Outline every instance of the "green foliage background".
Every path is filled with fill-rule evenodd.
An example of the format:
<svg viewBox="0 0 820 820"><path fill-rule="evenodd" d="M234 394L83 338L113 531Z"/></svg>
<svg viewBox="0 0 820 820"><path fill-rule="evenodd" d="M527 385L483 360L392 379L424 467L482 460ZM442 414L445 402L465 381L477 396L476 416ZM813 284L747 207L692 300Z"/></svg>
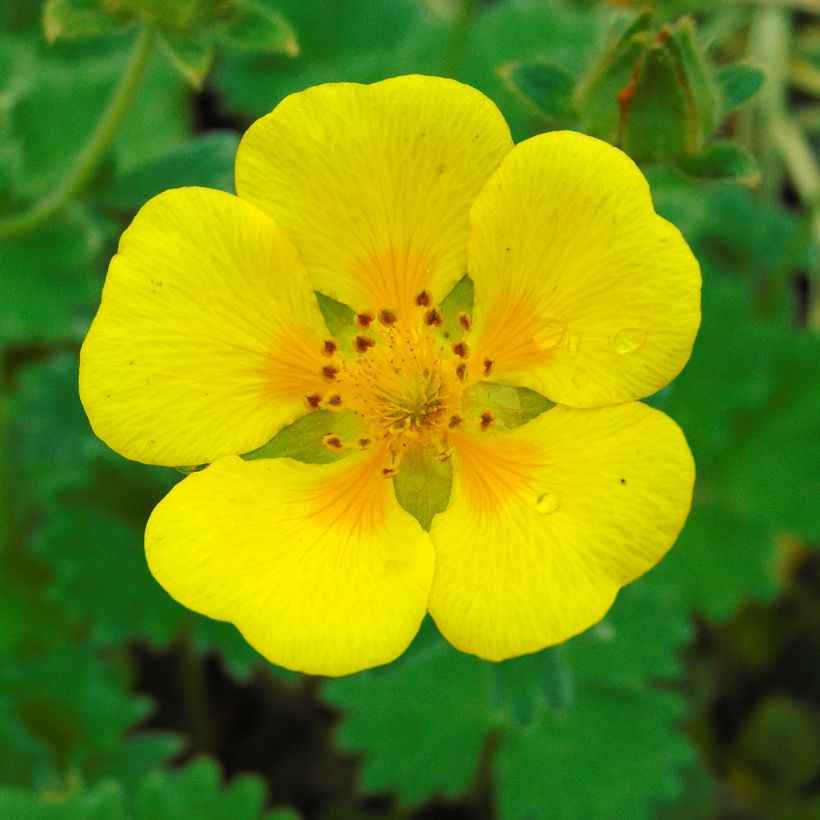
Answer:
<svg viewBox="0 0 820 820"><path fill-rule="evenodd" d="M180 819L547 818L820 818L820 561L813 549L820 541L820 357L817 273L820 236L820 2L654 2L651 32L687 13L696 20L695 41L709 57L682 76L652 33L636 44L627 28L640 11L629 4L548 0L48 0L10 0L0 6L0 527L0 818L59 820ZM190 183L231 190L233 155L242 130L287 94L324 81L372 81L408 72L450 75L476 86L497 102L519 140L554 126L604 129L634 65L636 47L662 69L642 73L627 126L608 135L653 159L644 164L659 211L680 226L701 262L704 277L703 324L691 362L678 380L651 400L682 424L695 454L699 475L693 512L677 545L658 568L623 592L605 622L559 648L493 666L454 652L427 622L408 654L389 667L330 682L295 676L263 662L229 626L191 615L168 598L146 571L141 534L150 509L179 476L124 461L92 437L77 397L77 354L119 234L144 200L166 188ZM107 136L97 129L146 25L155 31L143 71ZM677 140L675 128L714 119L696 144ZM627 31L629 58L612 45Z"/></svg>

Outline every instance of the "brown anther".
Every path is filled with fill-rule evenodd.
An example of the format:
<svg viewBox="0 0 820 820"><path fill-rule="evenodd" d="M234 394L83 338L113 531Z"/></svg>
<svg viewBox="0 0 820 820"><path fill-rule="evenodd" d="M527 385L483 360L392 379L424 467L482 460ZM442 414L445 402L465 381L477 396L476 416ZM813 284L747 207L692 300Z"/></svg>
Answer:
<svg viewBox="0 0 820 820"><path fill-rule="evenodd" d="M338 351L339 347L338 343L333 339L326 339L323 343L322 351L324 356L331 357Z"/></svg>
<svg viewBox="0 0 820 820"><path fill-rule="evenodd" d="M483 364L484 365L483 374L485 376L489 376L491 373L493 368L494 362L491 358L485 358Z"/></svg>
<svg viewBox="0 0 820 820"><path fill-rule="evenodd" d="M332 407L338 407L342 405L342 398L339 394L334 394L328 398L327 403L329 405Z"/></svg>
<svg viewBox="0 0 820 820"><path fill-rule="evenodd" d="M451 448L447 448L447 449L441 452L436 455L436 459L441 462L445 462L451 458L453 451Z"/></svg>
<svg viewBox="0 0 820 820"><path fill-rule="evenodd" d="M480 428L483 432L487 430L494 419L493 414L489 411L483 411L480 416Z"/></svg>
<svg viewBox="0 0 820 820"><path fill-rule="evenodd" d="M427 307L432 303L432 296L429 291L423 289L416 297L415 301L418 306Z"/></svg>
<svg viewBox="0 0 820 820"><path fill-rule="evenodd" d="M367 449L371 443L371 439L367 438L360 438L357 442L358 447L363 450Z"/></svg>
<svg viewBox="0 0 820 820"><path fill-rule="evenodd" d="M450 419L448 425L450 428L454 428L458 426L458 425L462 423L462 418L456 415L452 415Z"/></svg>
<svg viewBox="0 0 820 820"><path fill-rule="evenodd" d="M340 369L332 366L328 365L322 368L322 374L325 379L329 381L333 381L336 377Z"/></svg>
<svg viewBox="0 0 820 820"><path fill-rule="evenodd" d="M464 312L458 313L458 321L462 328L467 332L471 329L471 320L469 315Z"/></svg>
<svg viewBox="0 0 820 820"><path fill-rule="evenodd" d="M371 347L375 346L375 340L367 336L361 335L354 336L354 347L358 353L364 353Z"/></svg>
<svg viewBox="0 0 820 820"><path fill-rule="evenodd" d="M452 346L453 353L461 358L466 359L469 355L469 350L468 345L462 341L457 343Z"/></svg>
<svg viewBox="0 0 820 820"><path fill-rule="evenodd" d="M318 393L314 393L305 397L304 401L308 409L313 410L318 410L320 406L322 400L322 396Z"/></svg>
<svg viewBox="0 0 820 820"><path fill-rule="evenodd" d="M367 328L373 321L375 317L372 312L366 311L368 312L363 312L356 315L354 321L355 326L359 328Z"/></svg>
<svg viewBox="0 0 820 820"><path fill-rule="evenodd" d="M379 313L378 318L380 323L387 327L394 325L398 319L398 315L392 310L383 309Z"/></svg>
<svg viewBox="0 0 820 820"><path fill-rule="evenodd" d="M425 312L424 319L425 323L429 326L441 326L443 323L443 317L440 311L435 307Z"/></svg>
<svg viewBox="0 0 820 820"><path fill-rule="evenodd" d="M464 381L466 377L467 370L467 366L465 362L461 362L456 368L455 371L457 376L460 381Z"/></svg>
<svg viewBox="0 0 820 820"><path fill-rule="evenodd" d="M338 451L343 449L344 446L341 440L336 434L330 434L323 437L323 444L330 449Z"/></svg>
<svg viewBox="0 0 820 820"><path fill-rule="evenodd" d="M393 477L398 474L398 467L392 466L390 467L386 467L381 470L382 474L385 478L389 478Z"/></svg>

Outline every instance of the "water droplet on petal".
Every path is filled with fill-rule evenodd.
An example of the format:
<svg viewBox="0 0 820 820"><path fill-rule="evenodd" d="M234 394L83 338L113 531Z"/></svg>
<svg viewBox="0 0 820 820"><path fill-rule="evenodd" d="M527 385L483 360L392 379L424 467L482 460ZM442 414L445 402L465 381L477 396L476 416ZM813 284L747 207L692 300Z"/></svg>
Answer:
<svg viewBox="0 0 820 820"><path fill-rule="evenodd" d="M545 320L537 331L533 335L534 341L543 349L548 350L553 348L560 344L565 332L565 323L551 320Z"/></svg>
<svg viewBox="0 0 820 820"><path fill-rule="evenodd" d="M536 500L536 509L543 514L551 514L558 510L560 503L558 496L552 492L544 492L539 495Z"/></svg>
<svg viewBox="0 0 820 820"><path fill-rule="evenodd" d="M567 347L568 353L572 356L576 356L578 352L581 338L580 334L571 334L567 339Z"/></svg>
<svg viewBox="0 0 820 820"><path fill-rule="evenodd" d="M644 344L646 337L646 333L642 330L631 328L627 328L619 331L613 338L613 344L617 352L623 355L629 354L637 350Z"/></svg>

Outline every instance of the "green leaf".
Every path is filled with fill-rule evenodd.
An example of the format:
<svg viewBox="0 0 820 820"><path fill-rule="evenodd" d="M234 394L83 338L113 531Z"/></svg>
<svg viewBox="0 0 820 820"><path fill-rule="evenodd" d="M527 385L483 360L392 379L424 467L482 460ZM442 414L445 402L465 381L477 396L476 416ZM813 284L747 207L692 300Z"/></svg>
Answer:
<svg viewBox="0 0 820 820"><path fill-rule="evenodd" d="M393 479L396 497L399 504L416 519L425 530L429 531L434 516L446 510L448 505L451 491L453 468L449 458L443 461L438 458L439 453L430 448L415 447L405 451L400 464L398 473Z"/></svg>
<svg viewBox="0 0 820 820"><path fill-rule="evenodd" d="M518 93L531 104L540 115L547 120L562 123L572 120L574 116L574 108L572 97L576 82L575 78L564 71L543 61L521 61L507 64L498 68L499 74L510 89Z"/></svg>
<svg viewBox="0 0 820 820"><path fill-rule="evenodd" d="M43 23L46 39L52 43L59 39L92 37L124 31L131 25L130 21L118 18L106 11L97 0L47 0L43 10Z"/></svg>
<svg viewBox="0 0 820 820"><path fill-rule="evenodd" d="M456 284L446 296L438 303L443 317L443 323L440 329L442 337L452 340L458 340L463 336L464 330L460 323L459 316L465 313L468 317L472 316L474 300L474 284L469 276L465 274ZM435 300L437 295L433 294Z"/></svg>
<svg viewBox="0 0 820 820"><path fill-rule="evenodd" d="M534 726L521 727L514 723L507 726L497 752L497 772L501 820L522 820L533 817L648 818L655 803L673 799L682 792L681 769L695 759L692 751L677 727L686 712L683 699L651 685L651 679L678 674L677 652L689 633L685 614L666 603L642 581L622 591L606 621L565 644L562 653L572 676L572 701L561 710L542 711Z"/></svg>
<svg viewBox="0 0 820 820"><path fill-rule="evenodd" d="M337 435L344 445L353 445L362 436L363 430L357 417L349 411L318 410L313 412L308 412L299 419L281 430L271 441L254 451L244 455L246 459L275 458L288 457L307 463L329 463L349 455L350 449L334 450L324 444L323 440L326 435Z"/></svg>
<svg viewBox="0 0 820 820"><path fill-rule="evenodd" d="M343 713L337 740L347 752L363 753L362 786L373 792L395 791L405 803L414 803L437 793L457 795L465 789L477 767L486 733L491 723L489 665L453 649L437 636L431 623L426 622L422 629L422 647L414 646L398 661L386 668L326 682L324 691L328 701Z"/></svg>
<svg viewBox="0 0 820 820"><path fill-rule="evenodd" d="M760 179L760 174L757 163L753 155L740 145L726 141L717 141L712 143L699 153L682 158L679 162L680 167L692 176L717 179L723 178L736 179L750 186L756 185Z"/></svg>
<svg viewBox="0 0 820 820"><path fill-rule="evenodd" d="M341 346L345 352L350 352L353 339L357 332L354 322L355 314L353 310L345 304L317 291L315 293L324 320L331 335Z"/></svg>
<svg viewBox="0 0 820 820"><path fill-rule="evenodd" d="M493 688L493 706L497 716L503 720L516 722L522 726L532 726L546 709L559 712L568 707L572 699L572 672L565 659L561 647L557 646L532 654L494 664L491 669Z"/></svg>
<svg viewBox="0 0 820 820"><path fill-rule="evenodd" d="M35 794L18 789L0 786L0 816L16 820L128 820L121 787L116 783L111 782L101 784L89 790L75 791L68 791L64 794L57 793Z"/></svg>
<svg viewBox="0 0 820 820"><path fill-rule="evenodd" d="M215 52L212 38L209 31L203 29L194 33L178 34L167 31L163 31L159 37L159 41L169 58L172 66L177 70L190 86L197 90L201 89L203 82L214 60Z"/></svg>
<svg viewBox="0 0 820 820"><path fill-rule="evenodd" d="M228 23L223 30L223 36L230 43L247 50L273 54L282 54L292 57L299 55L299 45L295 33L289 23L280 13L252 0L233 0L233 10Z"/></svg>
<svg viewBox="0 0 820 820"><path fill-rule="evenodd" d="M722 102L723 114L728 113L749 100L757 93L762 86L765 79L765 74L761 69L749 64L740 63L723 68L715 77L719 88Z"/></svg>
<svg viewBox="0 0 820 820"><path fill-rule="evenodd" d="M480 382L467 388L462 395L462 408L467 419L478 419L484 411L492 412L494 418L493 423L496 431L500 432L512 429L529 421L554 406L553 402L545 398L535 391L525 388L490 382Z"/></svg>
<svg viewBox="0 0 820 820"><path fill-rule="evenodd" d="M100 283L87 274L89 270L100 269L107 254L108 244L114 236L114 225L76 206L48 225L28 234L0 243L0 291L3 295L3 309L0 313L0 345L81 340L84 334L99 298Z"/></svg>
<svg viewBox="0 0 820 820"><path fill-rule="evenodd" d="M187 141L124 172L117 173L99 195L98 200L103 206L130 211L136 211L151 198L166 189L189 186L199 186L233 192L234 188L233 174L238 138L233 132L211 132Z"/></svg>
<svg viewBox="0 0 820 820"><path fill-rule="evenodd" d="M224 820L231 817L240 820L264 820L265 786L259 777L246 775L236 779L227 786L222 786L219 769L213 760L205 758L199 758L182 769L171 771L154 771L148 775L138 790L134 803L133 820L184 820L195 817L199 820Z"/></svg>
<svg viewBox="0 0 820 820"><path fill-rule="evenodd" d="M661 44L654 43L648 47L642 68L636 82L629 101L625 105L625 116L623 124L623 149L636 160L656 160L682 156L687 152L689 145L690 111L678 71L669 50Z"/></svg>

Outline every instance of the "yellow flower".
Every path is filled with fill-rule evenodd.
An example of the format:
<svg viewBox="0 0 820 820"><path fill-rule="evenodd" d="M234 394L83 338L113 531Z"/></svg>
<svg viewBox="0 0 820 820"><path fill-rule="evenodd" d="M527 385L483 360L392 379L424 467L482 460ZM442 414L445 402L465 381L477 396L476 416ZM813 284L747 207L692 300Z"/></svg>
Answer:
<svg viewBox="0 0 820 820"><path fill-rule="evenodd" d="M515 146L496 106L476 90L448 79L407 75L371 85L325 84L288 97L246 132L236 159L236 196L195 187L167 191L146 203L124 234L109 270L100 308L81 352L81 397L96 434L122 455L151 465L211 465L184 478L157 507L147 524L146 549L150 570L172 596L196 612L234 623L256 649L276 664L311 673L341 675L391 661L409 645L427 611L453 646L490 660L509 658L563 641L601 619L621 587L652 567L674 542L690 507L695 467L682 433L669 417L637 401L674 379L688 358L699 323L700 269L678 230L655 213L646 181L630 159L603 142L570 131L542 134ZM342 457L324 465L283 458L241 459L301 417L319 411L315 419L345 421L348 437L316 424L314 436ZM395 490L404 469L438 477L453 465L449 504L426 529L398 503ZM511 430L484 383L504 384L512 399L534 390L557 404ZM353 308L350 328L331 338L313 289ZM471 313L447 317L440 303L467 271L475 286Z"/></svg>

